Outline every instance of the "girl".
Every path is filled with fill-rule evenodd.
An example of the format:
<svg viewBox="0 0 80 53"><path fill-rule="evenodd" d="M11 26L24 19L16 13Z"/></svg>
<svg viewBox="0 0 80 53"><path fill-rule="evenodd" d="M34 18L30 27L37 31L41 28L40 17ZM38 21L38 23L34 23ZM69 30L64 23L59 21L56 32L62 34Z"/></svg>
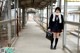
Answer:
<svg viewBox="0 0 80 53"><path fill-rule="evenodd" d="M64 22L63 15L61 15L61 10L58 6L57 8L56 6L55 13L51 14L49 23L49 27L48 31L51 31L53 34L53 36L51 40L51 44L50 49L56 49L56 48L58 41L59 36L63 30L64 26ZM53 43L55 37L55 44L53 48Z"/></svg>

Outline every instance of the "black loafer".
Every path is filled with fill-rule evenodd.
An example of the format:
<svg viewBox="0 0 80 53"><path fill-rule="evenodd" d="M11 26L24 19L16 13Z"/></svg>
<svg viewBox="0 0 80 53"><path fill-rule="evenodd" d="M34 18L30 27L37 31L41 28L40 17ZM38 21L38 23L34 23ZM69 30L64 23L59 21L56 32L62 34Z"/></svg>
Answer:
<svg viewBox="0 0 80 53"><path fill-rule="evenodd" d="M50 46L50 49L53 49L53 46Z"/></svg>
<svg viewBox="0 0 80 53"><path fill-rule="evenodd" d="M56 47L52 48L55 50L56 50Z"/></svg>

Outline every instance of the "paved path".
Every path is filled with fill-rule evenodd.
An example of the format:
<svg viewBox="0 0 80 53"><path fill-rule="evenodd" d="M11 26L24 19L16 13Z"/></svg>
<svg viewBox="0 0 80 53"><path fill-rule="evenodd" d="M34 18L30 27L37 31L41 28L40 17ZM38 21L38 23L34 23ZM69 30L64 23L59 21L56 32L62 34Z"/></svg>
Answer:
<svg viewBox="0 0 80 53"><path fill-rule="evenodd" d="M62 43L61 45L62 42L61 37L58 44L57 50L52 50L48 49L50 48L50 41L45 38L45 34L46 36L45 32L42 31L37 23L33 21L29 21L26 25L26 26L22 31L20 34L19 40L18 38L16 45L15 43L15 45L16 53L67 53L63 51L62 48Z"/></svg>

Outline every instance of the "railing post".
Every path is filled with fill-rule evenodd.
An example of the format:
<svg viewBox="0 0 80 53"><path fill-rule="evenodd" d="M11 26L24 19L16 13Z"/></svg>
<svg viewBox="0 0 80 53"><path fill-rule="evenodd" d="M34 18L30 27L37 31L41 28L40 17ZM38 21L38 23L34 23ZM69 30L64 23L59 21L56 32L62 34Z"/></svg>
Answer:
<svg viewBox="0 0 80 53"><path fill-rule="evenodd" d="M7 24L8 28L8 44L11 44L11 22L10 22ZM8 0L8 15L7 19L10 19L11 21L11 0Z"/></svg>

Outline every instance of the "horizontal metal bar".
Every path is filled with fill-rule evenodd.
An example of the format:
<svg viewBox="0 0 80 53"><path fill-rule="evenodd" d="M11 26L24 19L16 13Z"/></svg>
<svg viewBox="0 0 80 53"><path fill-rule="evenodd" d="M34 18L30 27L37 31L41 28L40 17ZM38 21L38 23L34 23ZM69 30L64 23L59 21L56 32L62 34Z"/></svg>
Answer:
<svg viewBox="0 0 80 53"><path fill-rule="evenodd" d="M65 20L65 24L69 24L77 26L80 26L80 23L78 22L66 21Z"/></svg>
<svg viewBox="0 0 80 53"><path fill-rule="evenodd" d="M80 14L80 11L76 10L78 11L69 11L69 14Z"/></svg>
<svg viewBox="0 0 80 53"><path fill-rule="evenodd" d="M80 30L75 30L75 32L80 33Z"/></svg>
<svg viewBox="0 0 80 53"><path fill-rule="evenodd" d="M78 38L80 38L80 36L79 36L76 34L72 32L69 33Z"/></svg>
<svg viewBox="0 0 80 53"><path fill-rule="evenodd" d="M4 20L0 21L0 24L4 24L2 23L6 24L10 22L16 21L18 19L10 19L12 20L8 19L10 20Z"/></svg>
<svg viewBox="0 0 80 53"><path fill-rule="evenodd" d="M63 23L68 24L75 25L76 26L80 26L80 23L78 22L66 21ZM39 21L40 21L40 20L39 19Z"/></svg>

